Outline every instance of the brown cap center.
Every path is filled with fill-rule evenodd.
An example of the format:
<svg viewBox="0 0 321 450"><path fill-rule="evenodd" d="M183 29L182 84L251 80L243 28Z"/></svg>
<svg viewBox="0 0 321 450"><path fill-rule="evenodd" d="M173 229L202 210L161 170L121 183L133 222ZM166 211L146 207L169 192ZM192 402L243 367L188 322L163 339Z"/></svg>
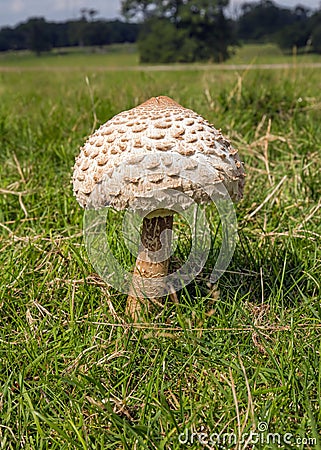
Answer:
<svg viewBox="0 0 321 450"><path fill-rule="evenodd" d="M155 109L153 108L161 107L172 108L170 107L185 109L184 107L183 107L172 99L166 96L159 96L157 97L153 97L148 100L140 105L138 107Z"/></svg>

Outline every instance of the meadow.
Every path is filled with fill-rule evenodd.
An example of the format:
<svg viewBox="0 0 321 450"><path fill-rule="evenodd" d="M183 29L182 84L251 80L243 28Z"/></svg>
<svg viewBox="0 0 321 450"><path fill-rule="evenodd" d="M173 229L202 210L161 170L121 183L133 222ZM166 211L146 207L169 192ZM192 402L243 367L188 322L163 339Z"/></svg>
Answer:
<svg viewBox="0 0 321 450"><path fill-rule="evenodd" d="M0 449L164 449L197 448L274 449L279 448L320 449L321 399L320 353L321 349L321 126L321 68L303 65L321 59L308 55L283 57L266 47L259 52L253 48L242 49L228 64L290 62L295 64L287 68L218 70L216 65L205 70L195 67L151 71L137 65L137 56L133 50L108 54L46 56L38 58L27 55L0 55L0 268ZM108 287L95 271L85 250L82 233L83 212L73 196L71 178L74 159L87 136L101 124L122 110L129 109L155 95L167 95L202 115L228 136L244 161L247 175L244 197L236 206L239 239L230 265L216 285L209 285L209 275L215 262L217 237L214 228L212 251L204 269L190 285L178 292L176 302L166 299L163 309L149 321L139 325L131 324L124 315L126 296ZM119 258L130 268L134 262L131 255L116 242L121 213L114 213L109 232ZM175 217L181 238L176 255L176 263L186 258L188 250L184 243L189 234L180 218ZM215 207L209 206L205 212L219 228Z"/></svg>

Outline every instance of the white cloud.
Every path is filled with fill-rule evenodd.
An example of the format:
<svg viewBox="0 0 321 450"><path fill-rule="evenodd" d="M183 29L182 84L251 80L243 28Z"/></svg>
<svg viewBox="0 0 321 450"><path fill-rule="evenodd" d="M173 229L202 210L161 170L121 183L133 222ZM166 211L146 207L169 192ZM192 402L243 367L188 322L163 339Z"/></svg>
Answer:
<svg viewBox="0 0 321 450"><path fill-rule="evenodd" d="M64 11L68 8L65 7L67 6L66 3L69 3L64 0L55 0L54 4L53 5L53 9L56 11Z"/></svg>
<svg viewBox="0 0 321 450"><path fill-rule="evenodd" d="M15 0L11 3L10 8L13 13L20 13L24 11L25 7L23 0Z"/></svg>

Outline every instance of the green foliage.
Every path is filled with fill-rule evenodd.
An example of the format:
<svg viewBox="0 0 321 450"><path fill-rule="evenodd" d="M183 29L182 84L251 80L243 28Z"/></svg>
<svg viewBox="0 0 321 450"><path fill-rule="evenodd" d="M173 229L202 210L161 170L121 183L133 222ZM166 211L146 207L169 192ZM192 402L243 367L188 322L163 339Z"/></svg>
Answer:
<svg viewBox="0 0 321 450"><path fill-rule="evenodd" d="M50 36L45 19L43 18L31 18L27 23L22 26L22 31L25 36L27 47L28 48L33 51L38 55L39 55L43 52L50 50L52 47Z"/></svg>
<svg viewBox="0 0 321 450"><path fill-rule="evenodd" d="M296 22L295 24L285 27L275 35L274 39L279 45L282 49L287 50L292 50L294 46L299 49L302 48L307 47L311 34L307 23Z"/></svg>
<svg viewBox="0 0 321 450"><path fill-rule="evenodd" d="M321 55L321 24L317 26L313 31L311 38L313 48L316 53L320 53Z"/></svg>
<svg viewBox="0 0 321 450"><path fill-rule="evenodd" d="M193 62L196 60L197 48L197 42L189 37L187 31L182 29L177 29L170 21L162 19L164 20L152 20L146 23L140 36L138 43L138 48L140 55L140 61L143 63L162 63L185 62Z"/></svg>
<svg viewBox="0 0 321 450"><path fill-rule="evenodd" d="M277 42L279 42L280 46L284 48L290 48L294 46L305 49L305 51L321 54L321 12L318 11L313 14L308 16L301 15L301 19L295 22L293 25L286 28L277 35Z"/></svg>
<svg viewBox="0 0 321 450"><path fill-rule="evenodd" d="M245 41L264 41L264 39L268 39L281 29L291 24L296 20L291 10L284 8L279 8L276 4L269 0L262 0L257 3L244 3L242 6L242 12L237 24L239 38Z"/></svg>
<svg viewBox="0 0 321 450"><path fill-rule="evenodd" d="M298 49L303 49L307 52L321 53L320 37L321 19L321 14L319 10L313 13L303 6L297 6L292 10L278 7L276 4L269 0L261 0L260 2L254 3L244 3L242 6L242 12L236 23L237 35L243 42L276 42L283 50L292 50L294 47Z"/></svg>
<svg viewBox="0 0 321 450"><path fill-rule="evenodd" d="M311 25L312 30L311 37L311 43L313 50L317 53L321 54L321 11L311 17Z"/></svg>
<svg viewBox="0 0 321 450"><path fill-rule="evenodd" d="M143 16L145 26L139 38L139 48L142 62L175 62L212 61L225 61L229 55L228 48L234 41L231 23L226 19L223 11L228 2L216 0L205 0L189 1L174 0L167 2L160 0L141 1L137 0L123 0L122 5L122 11L124 15L130 18Z"/></svg>

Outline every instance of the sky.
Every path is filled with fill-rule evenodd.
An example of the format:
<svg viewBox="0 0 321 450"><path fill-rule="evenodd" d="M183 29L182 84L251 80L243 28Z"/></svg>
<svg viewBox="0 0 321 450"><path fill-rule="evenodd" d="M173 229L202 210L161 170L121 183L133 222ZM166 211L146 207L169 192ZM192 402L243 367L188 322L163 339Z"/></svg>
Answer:
<svg viewBox="0 0 321 450"><path fill-rule="evenodd" d="M58 21L63 21L80 17L80 12L81 8L91 8L98 11L97 18L111 19L120 18L120 0L0 0L0 27L7 26L13 26L31 17L43 17L47 20ZM298 4L314 9L320 8L321 0L273 0L279 5L291 8ZM240 4L251 0L230 0L230 7L232 12Z"/></svg>

